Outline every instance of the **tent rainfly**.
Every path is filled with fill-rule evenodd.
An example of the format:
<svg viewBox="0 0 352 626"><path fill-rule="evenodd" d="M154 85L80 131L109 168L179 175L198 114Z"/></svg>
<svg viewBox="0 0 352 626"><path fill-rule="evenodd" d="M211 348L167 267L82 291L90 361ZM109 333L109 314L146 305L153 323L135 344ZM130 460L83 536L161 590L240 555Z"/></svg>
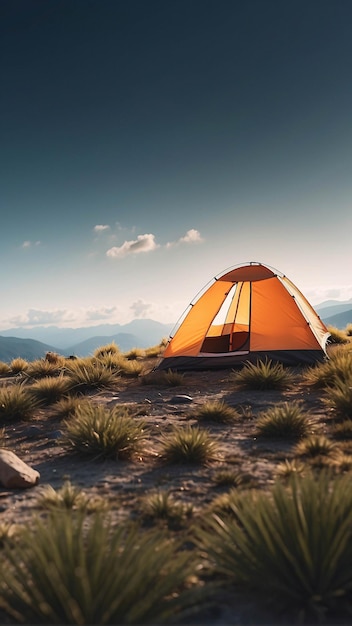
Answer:
<svg viewBox="0 0 352 626"><path fill-rule="evenodd" d="M236 266L216 276L193 300L171 334L162 357L155 370L200 370L221 369L235 366L249 361L255 363L259 360L269 359L286 365L311 364L326 359L326 346L329 332L312 306L294 284L283 274L258 262L251 262L240 266Z"/></svg>

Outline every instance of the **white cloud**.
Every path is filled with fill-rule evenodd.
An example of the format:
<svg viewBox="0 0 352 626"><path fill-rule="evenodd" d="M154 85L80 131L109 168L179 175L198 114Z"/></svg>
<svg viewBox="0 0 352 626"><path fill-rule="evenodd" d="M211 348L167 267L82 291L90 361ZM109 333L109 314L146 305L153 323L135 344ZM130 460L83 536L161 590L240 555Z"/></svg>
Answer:
<svg viewBox="0 0 352 626"><path fill-rule="evenodd" d="M200 231L198 231L194 229L189 229L191 230L188 230L185 236L180 238L180 243L195 243L202 242L203 240L199 232Z"/></svg>
<svg viewBox="0 0 352 626"><path fill-rule="evenodd" d="M118 314L118 309L115 307L104 307L97 309L88 309L85 314L85 318L90 321L94 321L111 319Z"/></svg>
<svg viewBox="0 0 352 626"><path fill-rule="evenodd" d="M150 312L152 305L140 299L134 302L133 302L130 308L133 312L134 316L137 318L141 318L145 317L148 312Z"/></svg>
<svg viewBox="0 0 352 626"><path fill-rule="evenodd" d="M99 224L97 225L95 225L93 230L96 232L103 232L111 229L109 225L105 225Z"/></svg>
<svg viewBox="0 0 352 626"><path fill-rule="evenodd" d="M131 254L136 254L144 252L144 253L153 251L160 246L155 242L155 236L152 234L145 234L143 235L138 235L137 240L126 241L119 247L115 246L106 251L106 255L111 258L121 258Z"/></svg>
<svg viewBox="0 0 352 626"><path fill-rule="evenodd" d="M20 316L16 316L9 319L8 322L13 326L30 326L60 324L74 320L72 313L66 310L55 310L49 311L45 310L29 309L26 313Z"/></svg>
<svg viewBox="0 0 352 626"><path fill-rule="evenodd" d="M22 248L26 249L34 246L38 246L42 243L39 241L37 241L33 242L29 240L27 240L22 243Z"/></svg>
<svg viewBox="0 0 352 626"><path fill-rule="evenodd" d="M201 236L198 230L194 229L189 229L184 236L174 242L168 242L166 245L167 248L173 247L184 243L189 244L200 243L204 241L204 240Z"/></svg>

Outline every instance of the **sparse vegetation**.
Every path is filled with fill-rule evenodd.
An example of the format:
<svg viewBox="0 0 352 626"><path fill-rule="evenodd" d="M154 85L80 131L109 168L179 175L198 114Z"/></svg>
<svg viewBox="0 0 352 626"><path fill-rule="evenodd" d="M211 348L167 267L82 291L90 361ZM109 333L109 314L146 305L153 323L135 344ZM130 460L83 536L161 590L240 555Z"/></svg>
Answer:
<svg viewBox="0 0 352 626"><path fill-rule="evenodd" d="M192 415L195 418L201 422L206 421L211 421L226 424L230 424L241 418L241 414L234 408L230 406L223 401L208 401L196 408Z"/></svg>
<svg viewBox="0 0 352 626"><path fill-rule="evenodd" d="M348 343L349 340L346 331L342 330L330 325L330 326L327 327L330 334L329 342L333 343L334 344L343 344Z"/></svg>
<svg viewBox="0 0 352 626"><path fill-rule="evenodd" d="M187 505L181 501L177 501L167 490L159 491L146 495L143 501L142 506L143 515L147 521L160 521L165 522L170 526L178 526L185 520L191 518L193 510L193 506L191 504Z"/></svg>
<svg viewBox="0 0 352 626"><path fill-rule="evenodd" d="M13 359L10 363L10 368L12 373L14 374L18 374L27 371L29 365L28 361L20 357L18 357Z"/></svg>
<svg viewBox="0 0 352 626"><path fill-rule="evenodd" d="M311 367L306 370L303 375L304 380L310 385L316 388L320 389L325 387L332 386L337 382L346 381L352 377L352 352L338 347L331 355L329 359L321 363Z"/></svg>
<svg viewBox="0 0 352 626"><path fill-rule="evenodd" d="M185 377L184 373L177 372L170 369L171 370L164 371L152 372L144 377L142 382L147 385L155 385L169 387L174 387L182 385L184 382Z"/></svg>
<svg viewBox="0 0 352 626"><path fill-rule="evenodd" d="M25 623L96 624L165 624L171 616L182 615L182 611L200 601L202 596L186 590L186 583L195 576L198 560L194 554L180 549L179 543L157 532L145 530L142 534L136 525L112 527L101 515L92 515L89 520L83 513L74 515L55 512L45 520L37 519L31 528L24 529L17 550L6 550L6 576L2 576L2 603L13 618Z"/></svg>
<svg viewBox="0 0 352 626"><path fill-rule="evenodd" d="M142 452L146 437L145 422L139 419L138 421L130 416L130 412L124 407L116 406L110 410L100 405L89 404L77 408L73 417L63 423L65 427L64 440L67 446L76 451L97 459L108 458L124 460L129 459L138 453Z"/></svg>
<svg viewBox="0 0 352 626"><path fill-rule="evenodd" d="M0 421L29 420L33 415L34 411L38 408L39 404L35 398L30 394L27 387L22 384L18 384L2 388L0 388Z"/></svg>
<svg viewBox="0 0 352 626"><path fill-rule="evenodd" d="M257 421L256 428L258 435L264 437L291 439L299 439L308 433L309 425L309 419L300 402L285 402L273 406L261 413Z"/></svg>
<svg viewBox="0 0 352 626"><path fill-rule="evenodd" d="M67 375L70 381L71 393L84 394L90 391L100 389L108 389L114 387L118 380L114 372L104 366L101 362L93 360L76 360L69 363L70 364Z"/></svg>
<svg viewBox="0 0 352 626"><path fill-rule="evenodd" d="M327 388L323 400L327 407L334 411L334 412L338 418L352 418L352 373L348 380L335 380L333 386Z"/></svg>
<svg viewBox="0 0 352 626"><path fill-rule="evenodd" d="M62 375L58 377L47 376L38 380L28 388L28 392L32 398L33 397L37 404L48 405L58 401L70 390L71 384L68 378Z"/></svg>
<svg viewBox="0 0 352 626"><path fill-rule="evenodd" d="M280 363L274 362L268 358L263 361L258 360L256 364L249 362L244 365L240 370L233 370L231 377L231 381L238 387L244 389L260 390L279 389L287 388L293 381L293 376L291 372Z"/></svg>
<svg viewBox="0 0 352 626"><path fill-rule="evenodd" d="M333 345L328 359L313 368L289 369L269 361L250 364L225 376L153 370L152 359L160 355L161 344L152 351L133 352L130 359L115 346L105 346L92 357L34 361L16 374L10 368L0 381L0 447L22 451L42 449L48 456L76 453L67 460L69 477L37 488L27 513L22 517L25 498L21 499L20 533L13 534L7 526L1 531L0 604L8 623L51 623L118 623L114 606L122 602L121 584L125 586L123 605L139 604L123 613L123 623L157 623L188 622L182 608L196 605L200 596L219 605L235 586L240 615L242 594L260 614L263 596L274 599L269 615L275 616L282 607L288 620L292 606L301 612L297 619L329 620L330 613L338 618L352 609L352 579L347 562L351 554L342 555L347 525L352 530L352 514L348 525L344 517L348 507L339 503L345 488L337 482L352 475L352 418L349 412L352 362L350 344ZM151 578L153 605L134 587L141 582L131 569L124 579L119 569L128 559L125 547L130 546L136 567L139 545L126 542L132 520L141 521L135 536L154 552L154 533L175 547L176 553L191 559L191 569L181 573L175 587L170 586L160 601L160 579ZM319 526L317 497L324 487L311 491L312 506L308 505L309 484L325 480L328 511ZM265 580L259 585L260 571L263 579L283 580L282 603ZM115 553L115 571L106 546L120 529L121 541ZM172 388L180 385L187 402L174 402ZM156 564L146 554L141 573ZM83 480L86 465L93 468L86 485ZM101 580L102 561L112 570ZM173 613L159 612L160 602L169 609L174 602ZM314 536L306 528L312 524L320 531ZM106 459L110 462L92 466L90 461ZM342 526L335 541L338 514ZM257 529L257 543L247 545ZM103 525L102 538L92 538ZM11 509L4 511L4 519L11 519ZM91 597L92 584L100 592ZM238 383L239 374L250 381ZM333 506L331 494L337 487ZM271 388L284 393L267 393ZM118 562L117 553L127 560ZM20 423L33 418L31 425ZM22 541L22 525L27 533ZM142 612L150 605L148 616ZM48 529L43 538L41 528ZM295 541L301 544L297 553Z"/></svg>
<svg viewBox="0 0 352 626"><path fill-rule="evenodd" d="M214 437L211 436L207 430L194 426L188 425L184 427L175 427L171 433L164 435L161 441L162 444L161 457L165 462L174 464L183 463L205 464L212 461L217 458L218 452L218 444Z"/></svg>
<svg viewBox="0 0 352 626"><path fill-rule="evenodd" d="M351 607L352 563L352 488L350 477L337 477L333 481L328 473L321 473L318 478L310 476L292 478L287 487L277 483L270 494L257 493L255 499L244 493L239 502L235 500L231 503L233 516L219 514L208 521L205 528L199 531L201 547L211 560L214 570L226 586L241 586L265 604L269 602L274 613L279 615L282 610L289 611L293 620L323 621L329 615L349 614Z"/></svg>

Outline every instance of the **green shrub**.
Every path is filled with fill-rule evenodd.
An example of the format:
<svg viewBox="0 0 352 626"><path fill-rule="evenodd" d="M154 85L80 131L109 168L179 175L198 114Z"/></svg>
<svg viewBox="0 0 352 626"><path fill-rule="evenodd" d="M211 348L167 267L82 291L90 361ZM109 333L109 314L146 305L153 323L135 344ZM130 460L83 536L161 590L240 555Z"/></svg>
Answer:
<svg viewBox="0 0 352 626"><path fill-rule="evenodd" d="M166 371L153 372L143 377L142 382L147 385L155 385L167 387L174 387L182 385L185 377L184 373L175 371L170 369Z"/></svg>
<svg viewBox="0 0 352 626"><path fill-rule="evenodd" d="M194 554L181 549L179 544L164 536L160 531L145 531L141 533L138 526L112 528L111 524L99 515L93 515L88 520L83 514L61 513L55 512L44 520L37 519L32 527L27 527L16 550L6 550L7 562L2 574L2 603L15 622L54 624L165 624L169 619L181 616L183 611L201 601L201 594L185 589L191 576L195 575L198 562Z"/></svg>
<svg viewBox="0 0 352 626"><path fill-rule="evenodd" d="M285 479L291 478L292 476L299 475L304 475L307 471L307 466L303 462L298 459L293 459L291 460L287 459L277 465L276 472L277 477Z"/></svg>
<svg viewBox="0 0 352 626"><path fill-rule="evenodd" d="M329 359L307 369L302 378L310 385L316 388L322 388L332 386L337 382L345 381L351 378L352 374L352 352L340 349L336 349L331 355Z"/></svg>
<svg viewBox="0 0 352 626"><path fill-rule="evenodd" d="M348 380L336 380L333 386L326 389L323 401L325 405L332 409L338 418L352 418L352 373Z"/></svg>
<svg viewBox="0 0 352 626"><path fill-rule="evenodd" d="M71 384L67 377L62 375L58 377L54 376L47 376L35 382L29 387L28 392L38 404L44 405L48 405L56 402L70 390Z"/></svg>
<svg viewBox="0 0 352 626"><path fill-rule="evenodd" d="M28 388L21 384L17 385L13 385L6 387L0 389L0 421L29 420L39 405L36 399L29 393Z"/></svg>
<svg viewBox="0 0 352 626"><path fill-rule="evenodd" d="M314 434L301 440L294 448L294 453L298 456L306 460L320 462L333 457L339 452L339 448L336 443L324 435Z"/></svg>
<svg viewBox="0 0 352 626"><path fill-rule="evenodd" d="M50 485L43 486L37 499L37 505L42 508L47 509L65 509L69 510L75 508L85 508L87 504L88 499L87 497L78 486L73 485L70 480L66 480L60 489L56 490Z"/></svg>
<svg viewBox="0 0 352 626"><path fill-rule="evenodd" d="M63 442L74 450L96 458L128 459L143 450L146 436L144 421L134 419L130 415L130 411L124 407L116 406L110 410L102 405L89 404L78 408L71 419L64 421L65 432Z"/></svg>
<svg viewBox="0 0 352 626"><path fill-rule="evenodd" d="M210 435L208 431L195 426L188 425L185 427L174 427L172 431L164 435L161 440L162 448L161 457L165 462L173 464L184 463L188 463L205 464L214 460L217 458L218 444L216 440Z"/></svg>
<svg viewBox="0 0 352 626"><path fill-rule="evenodd" d="M171 526L179 526L184 519L189 519L192 515L193 509L192 505L187 505L177 500L167 491L156 491L145 496L142 505L143 516L148 520L165 521Z"/></svg>
<svg viewBox="0 0 352 626"><path fill-rule="evenodd" d="M117 381L116 374L108 368L98 361L90 360L77 360L71 362L67 375L71 385L71 391L77 394L83 394L95 389L108 389L114 387Z"/></svg>
<svg viewBox="0 0 352 626"><path fill-rule="evenodd" d="M223 401L213 400L215 401L207 401L202 405L196 408L192 414L192 416L201 421L211 421L220 423L229 424L239 420L241 416L239 412L234 408L230 406Z"/></svg>
<svg viewBox="0 0 352 626"><path fill-rule="evenodd" d="M275 362L269 359L265 359L264 361L258 360L256 364L249 362L245 363L243 367L239 370L233 370L230 379L239 388L255 390L267 390L287 388L293 381L293 377L292 372L285 368L281 363Z"/></svg>
<svg viewBox="0 0 352 626"><path fill-rule="evenodd" d="M255 498L243 495L238 506L235 500L232 504L233 516L215 516L208 522L207 527L199 530L200 545L213 564L213 569L229 585L241 585L251 594L251 598L271 603L274 612L289 611L300 621L304 619L322 621L330 612L335 616L335 611L350 614L352 606L352 485L349 477L337 477L332 482L328 473L322 472L318 477L292 478L288 486L276 484L271 494L257 493Z"/></svg>
<svg viewBox="0 0 352 626"><path fill-rule="evenodd" d="M224 470L220 470L216 472L213 478L214 484L218 487L223 487L227 486L239 488L247 487L254 481L251 475L241 470Z"/></svg>
<svg viewBox="0 0 352 626"><path fill-rule="evenodd" d="M270 407L259 415L256 425L256 429L259 436L266 437L290 439L298 439L307 434L309 426L307 415L303 409L301 403L295 401L293 402L284 402Z"/></svg>
<svg viewBox="0 0 352 626"><path fill-rule="evenodd" d="M82 397L72 396L68 396L60 399L52 406L53 410L56 417L60 419L68 419L74 415L78 408L87 406L91 402L87 399L82 399Z"/></svg>

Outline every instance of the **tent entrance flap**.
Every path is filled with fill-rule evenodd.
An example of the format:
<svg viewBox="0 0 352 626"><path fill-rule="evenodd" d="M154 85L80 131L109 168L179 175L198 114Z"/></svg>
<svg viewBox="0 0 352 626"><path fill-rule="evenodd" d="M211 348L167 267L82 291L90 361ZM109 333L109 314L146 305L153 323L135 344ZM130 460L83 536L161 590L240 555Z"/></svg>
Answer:
<svg viewBox="0 0 352 626"><path fill-rule="evenodd" d="M218 353L235 352L241 350L249 350L249 329L250 307L250 293L251 295L250 283L241 281L234 284L225 295L224 299L207 332L201 347L200 353Z"/></svg>

